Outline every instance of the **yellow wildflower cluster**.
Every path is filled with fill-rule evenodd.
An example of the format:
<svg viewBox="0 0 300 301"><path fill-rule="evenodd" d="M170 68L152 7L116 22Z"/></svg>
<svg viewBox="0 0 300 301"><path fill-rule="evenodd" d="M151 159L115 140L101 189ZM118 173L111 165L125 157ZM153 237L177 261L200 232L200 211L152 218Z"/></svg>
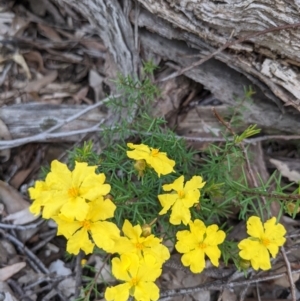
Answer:
<svg viewBox="0 0 300 301"><path fill-rule="evenodd" d="M158 195L158 198L163 208L159 213L159 215L166 214L171 207L170 223L174 225L179 225L181 222L187 225L191 219L190 208L199 202L200 196L200 190L205 184L201 176L195 176L184 185L184 176L181 176L170 184L163 185L163 191L171 191L171 193ZM135 151L127 151L127 156L132 159L136 160L135 167L139 171L139 175L144 174L144 170L148 166L154 169L158 175L166 175L174 171L175 161L168 158L166 153L161 152L157 149L149 147L143 144L137 145L128 142L127 146Z"/></svg>
<svg viewBox="0 0 300 301"><path fill-rule="evenodd" d="M171 208L170 221L171 225L179 225L182 223L190 226L190 231L186 230L177 232L177 242L175 246L178 252L183 253L182 260L183 265L190 266L191 271L195 273L200 273L205 267L205 256L206 254L214 265L218 267L221 252L217 245L222 244L226 236L224 231L218 229L218 225L212 225L206 228L203 222L199 220L191 221L191 217L190 208L199 203L200 197L200 189L204 187L205 183L201 176L194 176L184 184L184 176L182 175L172 183L163 185L162 189L168 193L158 195L158 199L163 209L157 214L161 215L166 214ZM135 145L129 142L128 147L135 150L127 152L128 157L136 160L135 166L139 173L139 175L143 175L147 166L151 167L157 172L158 176L162 175L166 175L172 172L175 165L175 161L169 159L165 153L160 153L158 149L150 148L144 144L140 145ZM159 259L159 253L154 254L152 249L151 253ZM120 246L124 247L127 243L123 242ZM162 251L159 251L162 256Z"/></svg>
<svg viewBox="0 0 300 301"><path fill-rule="evenodd" d="M29 189L30 197L34 200L30 208L31 213L40 214L46 219L52 218L57 224L57 234L65 236L67 240L67 252L77 254L81 249L87 254L92 253L95 245L107 252L116 255L112 260L112 274L123 283L106 289L105 298L109 301L126 301L131 295L135 300L152 301L159 299L159 289L154 282L161 275L163 263L171 257L168 248L162 244L162 239L151 234L151 225L133 225L126 218L121 231L113 221L106 221L114 217L116 206L107 196L111 189L110 185L105 183L106 178L103 173L96 174L97 166L90 166L86 163L76 162L74 170L70 171L66 165L55 160L51 165L51 170L44 181L37 181L34 187ZM190 267L191 271L195 273L201 273L206 265L205 258L208 257L213 265L218 267L221 254L219 247L225 240L226 234L215 224L207 226L199 219L192 220L191 208L199 204L201 195L200 190L206 184L200 176L196 175L186 182L182 174L171 183L162 185L162 190L167 193L159 194L157 197L162 209L156 214L163 215L170 211L169 224L176 225L184 224L190 229L178 231L176 235L177 240L175 247L178 252L183 254L181 259L184 266ZM262 224L259 217L251 216L247 222L247 231L250 237L243 240L238 244L240 257L250 262L253 268L266 270L271 268L270 259L270 253L273 258L277 255L279 247L285 243L285 229L281 224L277 224L274 217ZM157 173L158 177L174 172L175 161L168 158L167 154L144 144L138 144L128 143L127 145L131 150L127 151L127 156L135 161L134 166L140 177L144 176L147 169L151 168Z"/></svg>
<svg viewBox="0 0 300 301"><path fill-rule="evenodd" d="M151 234L147 236L143 236L142 226L138 225L134 226L127 220L125 220L122 230L124 236L121 236L117 241L114 248L114 253L118 253L120 257L115 257L112 261L112 274L118 279L125 282L116 286L107 288L105 294L106 300L111 301L127 301L129 296L133 296L137 300L157 300L159 297L159 290L154 281L161 275L163 263L170 257L170 254L168 248L161 244L162 239L160 239Z"/></svg>
<svg viewBox="0 0 300 301"><path fill-rule="evenodd" d="M30 211L36 215L42 213L43 218L55 220L58 226L58 235L64 235L68 241L67 244L67 250L69 253L78 254L81 248L87 254L92 253L95 244L109 253L113 246L115 239L119 237L119 229L115 224L106 220L113 217L116 207L110 199L104 197L109 193L111 188L109 184L105 184L105 174L95 174L96 166L88 166L87 163L76 162L74 170L70 171L66 165L55 160L51 164L51 170L44 181L37 181L35 187L29 188L29 192L30 196L34 201L30 207Z"/></svg>

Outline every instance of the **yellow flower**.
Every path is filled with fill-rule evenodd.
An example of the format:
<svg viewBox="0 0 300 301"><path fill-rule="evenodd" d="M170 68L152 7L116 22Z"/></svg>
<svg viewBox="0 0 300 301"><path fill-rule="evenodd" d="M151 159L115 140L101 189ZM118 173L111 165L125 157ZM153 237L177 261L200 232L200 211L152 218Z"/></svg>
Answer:
<svg viewBox="0 0 300 301"><path fill-rule="evenodd" d="M147 301L153 300L154 301L159 299L159 289L154 282L161 274L161 265L156 261L155 257L148 254L141 258L139 258L137 254L125 254L118 258L113 258L112 263L112 273L116 278L125 282L125 283L112 287L108 287L105 292L105 300L110 301L127 301L130 295L136 300Z"/></svg>
<svg viewBox="0 0 300 301"><path fill-rule="evenodd" d="M171 184L163 185L163 191L169 191L173 190L171 193L167 194L158 195L158 198L163 208L159 213L161 215L166 213L172 206L172 210L170 218L170 223L174 225L179 225L182 221L186 226L191 218L191 216L189 208L198 203L200 197L200 193L199 189L205 185L201 176L193 176L191 180L187 181L184 186L184 176L180 176Z"/></svg>
<svg viewBox="0 0 300 301"><path fill-rule="evenodd" d="M95 244L100 248L104 249L107 252L111 252L114 246L115 242L120 236L120 232L117 226L113 223L103 220L113 217L116 206L108 199L104 200L103 197L99 197L99 198L89 203L89 210L85 220L80 221L69 219L63 215L52 217L58 225L58 230L57 235L64 235L67 239L67 250L69 253L77 255L81 249L87 254L92 253ZM93 241L89 238L92 237Z"/></svg>
<svg viewBox="0 0 300 301"><path fill-rule="evenodd" d="M148 254L153 255L162 265L168 258L169 260L170 255L169 251L167 247L161 244L162 239L160 239L151 234L146 237L143 236L143 228L139 225L134 226L127 220L125 220L122 229L124 236L121 236L116 242L114 248L114 252L121 254L133 253L137 254L140 258Z"/></svg>
<svg viewBox="0 0 300 301"><path fill-rule="evenodd" d="M105 174L96 174L95 171L98 166L90 166L86 163L77 162L73 171L70 171L66 165L55 160L51 163L51 171L47 176L45 182L38 181L35 187L29 190L30 195L35 201L30 209L33 213L37 214L39 210L43 207L43 217L47 219L60 213L69 219L75 219L83 221L85 218L89 209L88 201L91 201L101 196L104 196L110 192L110 184L104 184L105 178Z"/></svg>
<svg viewBox="0 0 300 301"><path fill-rule="evenodd" d="M273 258L275 258L281 245L282 247L286 240L283 236L287 233L284 227L281 223L276 224L276 218L274 217L268 220L263 224L262 223L260 217L253 216L248 219L247 224L247 233L251 236L243 240L238 244L240 250L239 254L241 258L246 260L250 260L253 269L257 270L260 268L263 270L267 270L271 268L270 257L270 252Z"/></svg>
<svg viewBox="0 0 300 301"><path fill-rule="evenodd" d="M207 255L211 261L214 266L218 267L219 263L219 259L221 255L221 252L218 247L219 244L223 243L226 235L224 231L220 230L216 224L206 227L201 220L195 220L194 222L190 221L189 223L190 231L186 230L178 231L176 235L178 241L175 246L177 251L184 254L181 259L184 266L190 266L191 271L195 273L200 273L205 267L205 255Z"/></svg>
<svg viewBox="0 0 300 301"><path fill-rule="evenodd" d="M138 145L131 143L127 143L128 148L135 149L131 151L127 151L127 155L128 157L137 161L141 160L145 160L147 164L155 170L159 177L160 177L161 173L162 175L166 175L174 171L173 167L175 166L175 161L168 158L166 153L162 152L161 152L157 149L150 147L144 144L140 144Z"/></svg>

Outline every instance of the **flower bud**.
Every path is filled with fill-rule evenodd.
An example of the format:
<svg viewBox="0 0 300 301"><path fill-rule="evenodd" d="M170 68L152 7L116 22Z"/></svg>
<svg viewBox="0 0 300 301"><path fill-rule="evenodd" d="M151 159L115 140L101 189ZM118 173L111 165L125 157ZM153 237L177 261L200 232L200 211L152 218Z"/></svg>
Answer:
<svg viewBox="0 0 300 301"><path fill-rule="evenodd" d="M151 226L152 228L152 226L157 220L157 218L156 218L149 223L151 224L144 224L142 227L142 235L143 237L147 237L151 235L152 231Z"/></svg>
<svg viewBox="0 0 300 301"><path fill-rule="evenodd" d="M151 235L151 230L152 232L151 225L147 224L144 224L142 227L142 235L143 237L147 237Z"/></svg>
<svg viewBox="0 0 300 301"><path fill-rule="evenodd" d="M86 259L82 259L81 261L81 265L82 267L86 265L87 261Z"/></svg>
<svg viewBox="0 0 300 301"><path fill-rule="evenodd" d="M142 177L144 176L144 171L146 167L146 164L145 160L137 160L134 165L134 168L139 172L139 176Z"/></svg>
<svg viewBox="0 0 300 301"><path fill-rule="evenodd" d="M113 196L111 194L107 194L105 197L105 199L109 199L109 200L113 201Z"/></svg>
<svg viewBox="0 0 300 301"><path fill-rule="evenodd" d="M243 269L248 269L250 266L250 262L251 261L247 260L240 258L239 262L239 266Z"/></svg>
<svg viewBox="0 0 300 301"><path fill-rule="evenodd" d="M296 204L291 202L292 203L288 203L286 206L286 212L290 215L292 216L294 214L296 206ZM296 214L300 212L300 208L299 206L296 212Z"/></svg>

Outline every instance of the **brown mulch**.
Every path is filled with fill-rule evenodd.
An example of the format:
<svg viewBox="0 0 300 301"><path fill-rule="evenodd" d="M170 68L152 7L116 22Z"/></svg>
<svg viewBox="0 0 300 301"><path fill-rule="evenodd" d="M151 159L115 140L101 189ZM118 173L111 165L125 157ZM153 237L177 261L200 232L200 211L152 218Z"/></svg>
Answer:
<svg viewBox="0 0 300 301"><path fill-rule="evenodd" d="M83 16L67 7L58 7L53 0L30 0L26 1L12 1L0 10L0 117L0 141L24 138L46 130L57 123L59 117L77 113L117 91L112 79L116 77L117 70L109 55L105 46L94 29ZM16 147L0 151L0 300L72 300L79 293L78 284L88 285L91 280L100 291L105 283L113 281L109 267L103 254L95 254L85 257L87 261L85 266L81 266L82 255L76 258L65 255L65 239L56 236L55 223L33 218L27 211L29 204L27 190L40 175L41 166L46 166L54 159L66 161L68 151L90 139L97 143L98 138L97 133L86 131L99 121L106 111L95 110L86 117L78 120L67 128L62 128L60 133L69 130L84 130L80 135L59 137L54 135L43 141L39 139L22 142ZM223 104L201 85L184 76L179 77L160 84L161 96L155 103L155 115L166 117L170 126L177 128L179 134L186 136L197 135L204 137L221 137L220 124L211 112L213 106L225 116L228 112L228 107ZM267 178L276 168L283 174L282 185L300 181L300 155L298 142L265 141L252 149L256 156L253 168L263 174ZM231 274L235 267L222 267L219 275L214 269L195 277L179 266L179 259L175 255L167 265L159 282L162 289L172 289L201 285L216 279L224 279L227 275L221 274L227 269ZM264 300L286 300L290 294L290 283L285 276L277 280L271 280L250 288L245 300L256 300L258 295L263 295ZM236 300L244 288L226 288L222 292L204 291L184 296L173 297L172 300ZM191 135L191 122L185 118L191 110L196 110L201 123ZM158 60L160 68L155 74L155 79L163 78L173 70L162 60ZM299 250L292 251L294 269L299 268ZM196 148L200 150L207 148L208 142L201 141L190 143ZM99 300L103 297L92 294L91 300ZM7 119L9 107L15 110ZM299 230L299 224L294 224L289 220L292 226ZM298 286L299 273L294 280Z"/></svg>

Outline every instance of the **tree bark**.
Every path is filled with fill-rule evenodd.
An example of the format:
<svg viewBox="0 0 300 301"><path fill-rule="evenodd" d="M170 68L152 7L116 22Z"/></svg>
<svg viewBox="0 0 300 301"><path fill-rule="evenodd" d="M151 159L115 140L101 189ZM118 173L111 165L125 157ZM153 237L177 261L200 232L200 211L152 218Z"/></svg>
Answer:
<svg viewBox="0 0 300 301"><path fill-rule="evenodd" d="M223 102L235 106L237 98L243 98L245 87L252 85L256 93L251 104L247 104L247 109L242 113L248 122L256 123L260 126L285 131L299 133L299 129L294 127L298 118L296 114L300 107L300 78L298 71L300 64L300 28L300 2L296 0L260 0L259 2L251 0L225 0L221 1L201 0L128 0L56 0L62 3L70 5L85 15L96 28L115 61L120 71L126 75L135 75L137 71L137 63L143 59L156 57L169 61L180 69L190 66L228 43L228 47L204 63L185 72L186 76L201 84Z"/></svg>

